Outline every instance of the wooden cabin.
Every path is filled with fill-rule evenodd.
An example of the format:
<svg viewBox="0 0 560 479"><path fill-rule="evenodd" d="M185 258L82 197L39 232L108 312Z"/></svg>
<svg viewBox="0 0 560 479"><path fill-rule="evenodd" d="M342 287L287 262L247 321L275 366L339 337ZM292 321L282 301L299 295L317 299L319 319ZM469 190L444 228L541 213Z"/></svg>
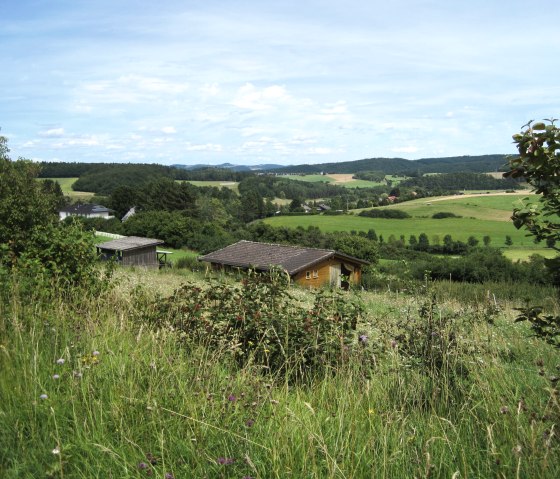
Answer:
<svg viewBox="0 0 560 479"><path fill-rule="evenodd" d="M132 236L128 236L96 245L98 255L104 260L115 259L118 264L125 266L140 266L150 268L159 268L161 264L165 264L166 260L162 255L166 256L167 252L157 251L157 246L164 243L162 240Z"/></svg>
<svg viewBox="0 0 560 479"><path fill-rule="evenodd" d="M210 263L214 269L251 269L259 271L266 271L274 267L279 267L285 271L294 282L305 287L321 287L327 285L347 288L351 284L360 283L362 266L369 264L368 262L333 250L310 248L253 242L244 240L198 258L198 260Z"/></svg>

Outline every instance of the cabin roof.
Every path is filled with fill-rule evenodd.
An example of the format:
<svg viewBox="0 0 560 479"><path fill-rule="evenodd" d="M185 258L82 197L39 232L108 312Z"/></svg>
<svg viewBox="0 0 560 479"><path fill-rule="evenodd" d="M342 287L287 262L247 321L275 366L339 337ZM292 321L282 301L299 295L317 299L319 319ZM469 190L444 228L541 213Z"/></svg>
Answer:
<svg viewBox="0 0 560 479"><path fill-rule="evenodd" d="M156 246L164 243L164 241L158 239L146 238L133 236L129 236L102 243L97 245L97 248L101 250L118 251L128 251L143 248L149 246Z"/></svg>
<svg viewBox="0 0 560 479"><path fill-rule="evenodd" d="M243 268L253 268L259 270L267 270L274 266L282 267L289 275L293 275L320 262L336 257L355 264L369 264L368 262L333 250L301 247L254 242L243 240L198 258L201 261Z"/></svg>

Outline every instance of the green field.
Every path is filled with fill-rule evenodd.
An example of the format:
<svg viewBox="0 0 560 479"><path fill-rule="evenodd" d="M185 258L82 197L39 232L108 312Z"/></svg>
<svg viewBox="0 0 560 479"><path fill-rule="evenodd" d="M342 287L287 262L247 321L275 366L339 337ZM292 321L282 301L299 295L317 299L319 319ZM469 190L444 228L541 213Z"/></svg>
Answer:
<svg viewBox="0 0 560 479"><path fill-rule="evenodd" d="M335 180L327 175L314 174L312 175L279 175L279 177L298 181L313 182L320 182L331 183L335 181Z"/></svg>
<svg viewBox="0 0 560 479"><path fill-rule="evenodd" d="M280 177L299 181L312 182L323 182L347 188L369 188L387 184L384 182L378 182L356 179L345 179L341 181L341 176L352 176L350 175L332 175L334 176L326 175L315 174L311 175L283 175ZM387 175L385 179L393 181L394 186L406 178L393 175Z"/></svg>
<svg viewBox="0 0 560 479"><path fill-rule="evenodd" d="M200 187L216 187L220 188L224 187L229 188L237 192L238 192L238 182L230 181L206 181L184 180L192 185ZM181 179L176 181L182 181Z"/></svg>
<svg viewBox="0 0 560 479"><path fill-rule="evenodd" d="M44 179L49 179L58 182L61 187L63 194L73 199L80 200L86 200L94 196L94 193L90 192L84 192L76 191L72 190L72 186L74 182L79 178L76 177L69 178L41 178Z"/></svg>
<svg viewBox="0 0 560 479"><path fill-rule="evenodd" d="M466 241L469 236L474 236L480 241L487 235L491 237L491 246L503 247L507 235L511 236L515 248L544 249L533 243L532 237L527 237L525 231L516 230L510 219L513 203L528 195L515 195L505 194L498 196L454 197L448 200L441 200L437 198L425 198L384 208L400 209L409 213L413 218L400 220L369 218L352 215L329 216L325 215L293 216L279 216L268 218L262 221L276 227L301 227L316 226L325 232L348 231L367 231L372 229L386 240L393 234L397 239L403 234L407 240L411 236L426 233L432 243L437 236L441 242L446 234L450 234L454 240ZM463 217L461 218L432 219L431 215L438 212L451 212Z"/></svg>

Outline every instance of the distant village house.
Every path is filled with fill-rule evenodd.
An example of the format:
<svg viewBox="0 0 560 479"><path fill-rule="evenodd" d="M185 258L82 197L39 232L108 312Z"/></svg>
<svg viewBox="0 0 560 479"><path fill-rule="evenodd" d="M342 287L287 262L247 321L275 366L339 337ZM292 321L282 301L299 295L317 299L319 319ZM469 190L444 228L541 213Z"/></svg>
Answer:
<svg viewBox="0 0 560 479"><path fill-rule="evenodd" d="M60 220L64 220L67 217L72 216L76 216L88 218L100 218L109 219L114 217L110 215L111 210L101 205L93 204L76 204L74 205L70 205L59 209L59 214Z"/></svg>

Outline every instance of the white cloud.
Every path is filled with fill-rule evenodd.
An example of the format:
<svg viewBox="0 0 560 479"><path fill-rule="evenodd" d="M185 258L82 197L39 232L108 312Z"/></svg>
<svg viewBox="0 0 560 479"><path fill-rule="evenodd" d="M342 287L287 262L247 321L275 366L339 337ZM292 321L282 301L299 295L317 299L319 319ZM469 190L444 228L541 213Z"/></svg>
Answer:
<svg viewBox="0 0 560 479"><path fill-rule="evenodd" d="M39 132L39 136L47 138L59 138L63 137L65 133L64 128L53 128Z"/></svg>
<svg viewBox="0 0 560 479"><path fill-rule="evenodd" d="M396 153L414 153L418 152L419 149L417 147L413 146L403 146L401 147L397 147L391 148L391 152L392 151Z"/></svg>
<svg viewBox="0 0 560 479"><path fill-rule="evenodd" d="M171 126L168 126L161 128L160 132L167 134L173 134L177 133L177 131L175 127Z"/></svg>
<svg viewBox="0 0 560 479"><path fill-rule="evenodd" d="M188 151L192 151L211 152L222 152L223 150L222 145L216 144L194 144L188 143L186 147L187 152Z"/></svg>
<svg viewBox="0 0 560 479"><path fill-rule="evenodd" d="M250 83L246 83L245 85L239 88L231 104L239 108L243 109L260 111L272 109L283 105L290 104L294 105L299 102L291 96L283 86L275 85L259 89Z"/></svg>

